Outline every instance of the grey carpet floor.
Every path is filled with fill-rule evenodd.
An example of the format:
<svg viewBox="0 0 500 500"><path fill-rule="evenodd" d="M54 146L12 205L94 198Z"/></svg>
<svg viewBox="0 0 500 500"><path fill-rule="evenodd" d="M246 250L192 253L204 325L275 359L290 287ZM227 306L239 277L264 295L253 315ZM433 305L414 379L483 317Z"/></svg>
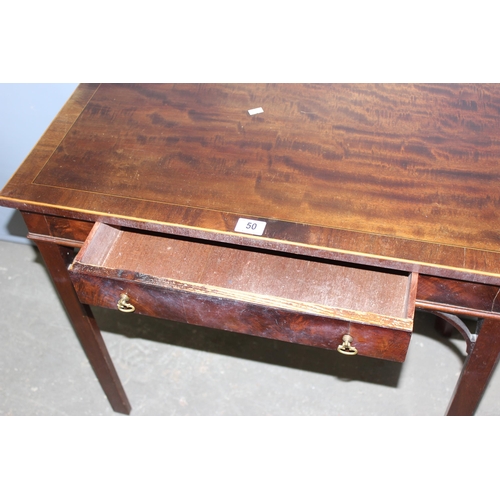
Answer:
<svg viewBox="0 0 500 500"><path fill-rule="evenodd" d="M406 360L403 364L361 357L346 357L333 352L217 330L213 330L95 308L95 314L104 338L133 408L132 415L228 415L365 416L444 415L465 358L465 342L458 335L444 339L434 331L434 317L417 312L414 331ZM33 246L0 241L0 301L2 308L0 319L0 415L100 415L119 416L110 407L72 329L38 253ZM500 415L500 373L495 372L477 411L477 415Z"/></svg>

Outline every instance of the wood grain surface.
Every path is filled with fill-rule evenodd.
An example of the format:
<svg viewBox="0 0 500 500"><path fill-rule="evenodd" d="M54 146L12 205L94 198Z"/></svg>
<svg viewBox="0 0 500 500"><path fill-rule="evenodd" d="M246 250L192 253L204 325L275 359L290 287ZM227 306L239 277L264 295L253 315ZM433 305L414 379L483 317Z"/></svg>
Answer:
<svg viewBox="0 0 500 500"><path fill-rule="evenodd" d="M127 84L81 87L63 119L71 125L49 131L50 144L58 143L49 158L38 150L18 176L4 189L2 204L24 208L40 205L47 214L80 216L89 220L124 220L127 225L183 234L202 229L207 238L237 242L234 228L239 216L269 221L264 237L275 242L294 243L299 254L310 248L334 250L341 259L374 264L379 256L383 266L498 284L500 275L498 212L500 200L500 85L348 84ZM251 116L247 110L261 106L265 112ZM249 245L264 245L254 237Z"/></svg>

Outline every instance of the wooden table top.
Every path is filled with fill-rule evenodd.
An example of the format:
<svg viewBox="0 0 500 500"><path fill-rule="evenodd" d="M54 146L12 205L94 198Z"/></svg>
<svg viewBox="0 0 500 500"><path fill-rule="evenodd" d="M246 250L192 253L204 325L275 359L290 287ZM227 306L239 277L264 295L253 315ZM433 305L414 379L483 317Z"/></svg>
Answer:
<svg viewBox="0 0 500 500"><path fill-rule="evenodd" d="M34 150L1 193L0 204L26 210L103 221L254 246L491 283L500 284L500 85L268 84L83 84L78 88ZM245 235L233 231L239 217L267 221L263 236ZM251 114L258 107L264 112Z"/></svg>

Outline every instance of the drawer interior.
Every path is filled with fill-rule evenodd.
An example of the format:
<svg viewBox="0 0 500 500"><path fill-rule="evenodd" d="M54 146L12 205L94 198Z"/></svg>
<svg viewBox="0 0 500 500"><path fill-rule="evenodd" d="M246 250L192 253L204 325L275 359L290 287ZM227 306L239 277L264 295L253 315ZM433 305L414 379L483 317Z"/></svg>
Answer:
<svg viewBox="0 0 500 500"><path fill-rule="evenodd" d="M123 280L216 298L237 301L302 314L337 319L354 323L412 332L417 275L387 271L292 255L275 253L233 246L119 229L97 222L70 269L71 273L102 276L108 279Z"/></svg>

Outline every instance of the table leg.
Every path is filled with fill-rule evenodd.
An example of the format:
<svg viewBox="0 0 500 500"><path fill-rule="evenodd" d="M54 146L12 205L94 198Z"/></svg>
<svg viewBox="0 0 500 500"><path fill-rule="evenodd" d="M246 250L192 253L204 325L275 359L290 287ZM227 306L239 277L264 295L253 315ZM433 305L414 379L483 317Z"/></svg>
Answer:
<svg viewBox="0 0 500 500"><path fill-rule="evenodd" d="M131 406L114 367L99 329L89 306L80 303L69 276L67 268L71 260L73 250L56 244L38 241L37 245L43 258L83 348L96 375L114 411L119 413L130 414Z"/></svg>
<svg viewBox="0 0 500 500"><path fill-rule="evenodd" d="M481 321L479 331L476 342L471 345L467 358L458 381L446 415L453 416L464 416L473 415L476 410L492 373L497 363L500 352L500 321L488 318Z"/></svg>

